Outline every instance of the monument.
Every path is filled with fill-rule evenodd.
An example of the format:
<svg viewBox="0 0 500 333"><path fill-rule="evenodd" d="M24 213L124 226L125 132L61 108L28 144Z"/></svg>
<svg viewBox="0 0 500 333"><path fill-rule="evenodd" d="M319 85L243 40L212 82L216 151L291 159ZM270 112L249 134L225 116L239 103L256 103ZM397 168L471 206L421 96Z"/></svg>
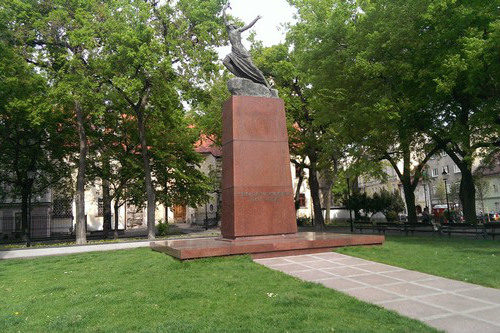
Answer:
<svg viewBox="0 0 500 333"><path fill-rule="evenodd" d="M230 54L226 56L223 62L227 69L238 77L228 80L228 88L232 95L223 105L222 166L222 213L221 230L222 238L162 241L151 242L151 247L155 250L164 252L180 259L191 259L205 257L244 254L250 254L257 258L298 254L324 252L340 246L381 244L384 240L384 236L372 235L354 235L307 232L297 233L286 123L284 101L278 98L277 90L272 89L262 72L253 64L250 54L244 47L241 41L241 33L253 26L261 17L257 17L247 25L239 28L225 16L229 3L223 7L223 17L232 48Z"/></svg>

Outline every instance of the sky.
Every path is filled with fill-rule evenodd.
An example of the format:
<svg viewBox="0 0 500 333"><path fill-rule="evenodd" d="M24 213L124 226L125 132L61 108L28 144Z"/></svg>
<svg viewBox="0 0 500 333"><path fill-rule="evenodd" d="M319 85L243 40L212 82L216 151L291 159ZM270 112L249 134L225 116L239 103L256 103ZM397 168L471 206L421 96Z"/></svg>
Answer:
<svg viewBox="0 0 500 333"><path fill-rule="evenodd" d="M294 9L288 4L286 0L230 0L231 8L227 10L227 13L240 19L246 24L253 20L258 15L263 17L255 24L253 28L243 33L243 38L248 37L251 31L256 31L256 40L261 40L265 46L271 46L284 41L284 31L279 25L293 21ZM230 45L219 49L219 55L222 60L226 54L230 53ZM249 50L250 44L248 41L243 41L244 46Z"/></svg>

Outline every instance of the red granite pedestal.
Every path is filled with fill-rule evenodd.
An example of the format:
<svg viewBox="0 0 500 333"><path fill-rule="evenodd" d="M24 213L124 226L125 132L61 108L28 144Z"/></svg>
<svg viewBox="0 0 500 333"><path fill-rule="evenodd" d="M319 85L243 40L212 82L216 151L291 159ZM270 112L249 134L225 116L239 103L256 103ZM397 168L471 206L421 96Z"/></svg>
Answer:
<svg viewBox="0 0 500 333"><path fill-rule="evenodd" d="M308 253L323 252L335 247L353 245L381 244L384 240L384 236L356 235L344 235L325 233L297 233L288 145L288 140L283 99L246 96L233 96L224 104L223 113L222 161L222 217L221 228L222 238L214 239L179 240L154 242L150 245L154 250L165 252L180 259L191 259L205 257L241 254L252 254L259 257Z"/></svg>

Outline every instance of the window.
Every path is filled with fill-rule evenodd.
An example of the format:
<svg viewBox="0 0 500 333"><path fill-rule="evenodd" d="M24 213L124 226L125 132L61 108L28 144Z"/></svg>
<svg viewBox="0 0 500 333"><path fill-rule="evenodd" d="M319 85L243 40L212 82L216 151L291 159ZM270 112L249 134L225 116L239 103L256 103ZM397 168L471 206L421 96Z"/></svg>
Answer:
<svg viewBox="0 0 500 333"><path fill-rule="evenodd" d="M70 198L56 198L53 200L52 207L52 217L57 218L71 218L73 214L72 213L72 199Z"/></svg>
<svg viewBox="0 0 500 333"><path fill-rule="evenodd" d="M103 204L103 200L102 198L98 198L98 209L97 216L103 216L103 212L104 208Z"/></svg>
<svg viewBox="0 0 500 333"><path fill-rule="evenodd" d="M432 177L437 177L438 175L438 170L437 168L433 168L432 171Z"/></svg>
<svg viewBox="0 0 500 333"><path fill-rule="evenodd" d="M500 202L495 202L495 210L496 212L500 212Z"/></svg>
<svg viewBox="0 0 500 333"><path fill-rule="evenodd" d="M441 154L442 157L446 157L447 155L447 154L444 150Z"/></svg>
<svg viewBox="0 0 500 333"><path fill-rule="evenodd" d="M447 174L449 174L449 166L447 165L443 167L443 171L446 171Z"/></svg>
<svg viewBox="0 0 500 333"><path fill-rule="evenodd" d="M461 172L459 167L456 165L454 165L454 173L460 173Z"/></svg>
<svg viewBox="0 0 500 333"><path fill-rule="evenodd" d="M306 198L304 193L299 193L299 207L303 208L306 207Z"/></svg>

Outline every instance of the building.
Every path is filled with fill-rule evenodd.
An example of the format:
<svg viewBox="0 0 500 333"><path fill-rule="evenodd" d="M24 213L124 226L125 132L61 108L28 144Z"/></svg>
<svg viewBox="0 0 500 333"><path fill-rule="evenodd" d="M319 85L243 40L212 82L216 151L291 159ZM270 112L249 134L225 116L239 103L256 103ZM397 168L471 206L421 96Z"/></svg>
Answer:
<svg viewBox="0 0 500 333"><path fill-rule="evenodd" d="M496 155L490 165L482 164L475 170L474 175L476 179L476 207L478 214L482 215L483 213L496 214L500 213L500 155Z"/></svg>
<svg viewBox="0 0 500 333"><path fill-rule="evenodd" d="M447 204L446 196L448 196L448 201L450 204L450 208L456 209L460 209L460 202L458 194L461 178L461 172L457 165L453 161L444 151L436 154L429 159L426 166L426 175L421 182L423 186L424 186L429 197L429 207L433 207L436 205L443 205ZM446 171L446 183L442 173Z"/></svg>

